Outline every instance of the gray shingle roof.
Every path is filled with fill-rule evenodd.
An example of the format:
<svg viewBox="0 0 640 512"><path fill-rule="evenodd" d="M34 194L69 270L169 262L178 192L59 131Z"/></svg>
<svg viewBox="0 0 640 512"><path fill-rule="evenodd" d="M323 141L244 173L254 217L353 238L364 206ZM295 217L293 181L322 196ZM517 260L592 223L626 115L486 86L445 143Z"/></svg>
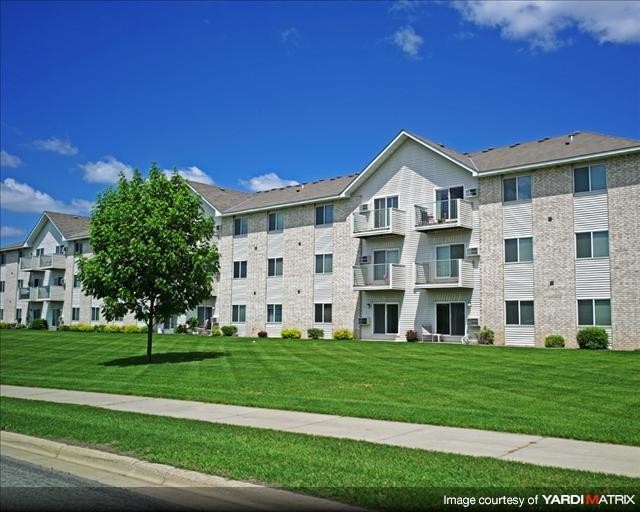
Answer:
<svg viewBox="0 0 640 512"><path fill-rule="evenodd" d="M6 251L15 250L21 248L24 244L24 240L23 242L13 243L0 247L0 252L2 251Z"/></svg>
<svg viewBox="0 0 640 512"><path fill-rule="evenodd" d="M189 183L193 189L197 192L208 202L220 211L224 211L241 203L252 197L252 194L225 188L213 185L209 185L193 181L189 181Z"/></svg>
<svg viewBox="0 0 640 512"><path fill-rule="evenodd" d="M451 158L464 165L473 169L476 169L474 162L466 155L444 145L431 140L425 138L417 134L411 133L411 135L420 140L426 144L444 153Z"/></svg>
<svg viewBox="0 0 640 512"><path fill-rule="evenodd" d="M354 180L357 174L330 178L302 184L289 186L255 193L243 202L225 210L225 214L243 211L277 206L295 202L319 200L339 195L346 187L350 183Z"/></svg>
<svg viewBox="0 0 640 512"><path fill-rule="evenodd" d="M55 212L45 211L45 213L60 231L66 239L84 237L88 237L89 217L77 215Z"/></svg>

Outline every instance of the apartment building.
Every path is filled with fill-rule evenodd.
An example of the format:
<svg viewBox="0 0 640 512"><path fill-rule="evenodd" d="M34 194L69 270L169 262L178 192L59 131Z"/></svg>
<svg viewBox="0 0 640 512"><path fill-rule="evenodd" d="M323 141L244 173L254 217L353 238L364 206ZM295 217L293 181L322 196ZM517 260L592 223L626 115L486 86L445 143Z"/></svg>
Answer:
<svg viewBox="0 0 640 512"><path fill-rule="evenodd" d="M640 214L640 141L582 132L465 154L402 130L360 173L251 194L190 182L207 212L217 218L221 276L214 284L215 296L199 310L198 316L237 326L240 335L256 335L260 329L275 337L285 328L321 327L328 338L336 328L351 328L359 338L402 341L407 330L435 332L442 341L459 341L466 336L473 338L483 324L495 331L495 344L543 347L546 335L560 333L573 348L579 327L601 325L608 331L613 349L640 349L640 231L636 225ZM9 263L2 267L4 319L12 321L16 314L9 302L21 288L6 276ZM7 261L17 262L19 250L30 251L37 260L42 243L33 232L20 248L3 248ZM64 319L74 318L75 299L66 286L60 308ZM76 238L71 232L39 254L55 256L56 243L68 244ZM52 287L58 275L52 269L41 277ZM39 298L21 306L37 311ZM66 283L70 283L74 265L67 263ZM168 319L168 329L182 319Z"/></svg>

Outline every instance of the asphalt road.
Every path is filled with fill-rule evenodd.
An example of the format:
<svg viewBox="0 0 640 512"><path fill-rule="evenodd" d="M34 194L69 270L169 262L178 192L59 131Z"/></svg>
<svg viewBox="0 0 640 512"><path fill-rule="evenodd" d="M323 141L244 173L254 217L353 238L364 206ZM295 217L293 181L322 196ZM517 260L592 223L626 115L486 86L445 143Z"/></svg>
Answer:
<svg viewBox="0 0 640 512"><path fill-rule="evenodd" d="M123 510L136 511L153 511L176 510L176 506L167 502L149 497L126 489L107 486L97 482L54 470L48 469L2 455L0 459L0 507L5 511L52 510L56 511L71 510L94 512Z"/></svg>

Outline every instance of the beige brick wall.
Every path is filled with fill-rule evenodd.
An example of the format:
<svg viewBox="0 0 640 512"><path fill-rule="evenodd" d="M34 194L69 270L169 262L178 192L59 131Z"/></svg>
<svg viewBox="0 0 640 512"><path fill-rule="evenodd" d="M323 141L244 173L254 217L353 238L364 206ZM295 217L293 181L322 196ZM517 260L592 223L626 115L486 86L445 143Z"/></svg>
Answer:
<svg viewBox="0 0 640 512"><path fill-rule="evenodd" d="M218 242L218 248L220 257L219 264L220 280L216 291L217 295L216 309L220 325L230 325L232 312L231 310L233 265L233 219L227 218L221 222L221 236Z"/></svg>
<svg viewBox="0 0 640 512"><path fill-rule="evenodd" d="M4 265L2 278L5 282L5 291L3 294L3 301L2 305L4 322L16 322L17 294L17 283L19 271L19 251L6 251L6 265ZM27 311L22 311L23 324L26 320Z"/></svg>
<svg viewBox="0 0 640 512"><path fill-rule="evenodd" d="M640 155L626 155L607 160L608 178L608 201L610 225L609 229L612 297L612 344L614 349L623 350L631 350L640 349Z"/></svg>

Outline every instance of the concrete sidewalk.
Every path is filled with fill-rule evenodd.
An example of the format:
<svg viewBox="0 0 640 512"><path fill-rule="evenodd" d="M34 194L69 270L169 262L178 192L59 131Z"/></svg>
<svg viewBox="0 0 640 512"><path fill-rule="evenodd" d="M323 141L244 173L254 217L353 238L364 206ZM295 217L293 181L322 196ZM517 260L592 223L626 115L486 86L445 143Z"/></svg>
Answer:
<svg viewBox="0 0 640 512"><path fill-rule="evenodd" d="M475 456L484 456L539 465L623 475L640 478L640 447L545 437L532 435L418 424L259 408L114 394L2 385L0 391L1 396L92 406L107 409L274 430L364 441L395 446Z"/></svg>

